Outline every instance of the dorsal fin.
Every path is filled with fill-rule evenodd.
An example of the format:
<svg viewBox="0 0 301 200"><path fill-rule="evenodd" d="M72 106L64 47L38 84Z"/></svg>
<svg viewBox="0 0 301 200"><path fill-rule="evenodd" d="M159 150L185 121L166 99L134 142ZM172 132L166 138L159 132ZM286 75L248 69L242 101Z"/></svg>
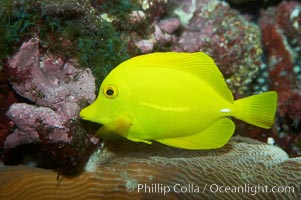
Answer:
<svg viewBox="0 0 301 200"><path fill-rule="evenodd" d="M189 53L183 52L156 52L158 53L153 53L139 56L132 58L120 64L119 67L155 67L170 68L179 70L191 73L197 76L207 83L216 91L223 97L228 101L234 102L232 94L226 83L222 74L214 62L213 59L206 54L202 52Z"/></svg>

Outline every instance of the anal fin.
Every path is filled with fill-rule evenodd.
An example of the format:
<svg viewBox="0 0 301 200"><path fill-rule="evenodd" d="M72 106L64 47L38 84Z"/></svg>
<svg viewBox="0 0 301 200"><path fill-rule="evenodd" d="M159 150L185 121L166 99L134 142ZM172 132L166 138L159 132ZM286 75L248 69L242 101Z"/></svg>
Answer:
<svg viewBox="0 0 301 200"><path fill-rule="evenodd" d="M207 149L214 149L219 148L225 145L229 140L233 134L234 133L235 125L229 118L224 117L218 120L205 129L201 131L194 134L182 137L180 137L159 139L155 140L165 145L186 149L196 150Z"/></svg>

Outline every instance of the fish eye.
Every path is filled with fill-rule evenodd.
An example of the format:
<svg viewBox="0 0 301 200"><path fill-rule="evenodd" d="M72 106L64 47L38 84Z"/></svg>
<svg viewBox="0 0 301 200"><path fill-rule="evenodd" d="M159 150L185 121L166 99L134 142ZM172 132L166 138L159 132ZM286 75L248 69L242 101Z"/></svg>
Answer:
<svg viewBox="0 0 301 200"><path fill-rule="evenodd" d="M106 95L109 96L115 95L114 94L114 90L110 89L107 89L106 91Z"/></svg>
<svg viewBox="0 0 301 200"><path fill-rule="evenodd" d="M112 85L109 85L105 87L103 93L104 91L104 95L109 98L114 98L118 96L118 91L117 87L116 87Z"/></svg>

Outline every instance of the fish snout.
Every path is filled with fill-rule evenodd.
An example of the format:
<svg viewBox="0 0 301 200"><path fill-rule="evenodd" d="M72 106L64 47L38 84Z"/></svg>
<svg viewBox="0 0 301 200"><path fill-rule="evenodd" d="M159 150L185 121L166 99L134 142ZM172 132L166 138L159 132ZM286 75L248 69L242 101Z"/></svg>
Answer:
<svg viewBox="0 0 301 200"><path fill-rule="evenodd" d="M92 103L91 105L90 105L87 107L86 107L80 111L79 115L81 116L79 117L85 120L94 121L92 120L96 117L95 114L95 105L94 107Z"/></svg>
<svg viewBox="0 0 301 200"><path fill-rule="evenodd" d="M79 114L80 118L85 119L83 120L87 120L88 113L89 113L87 108L89 108L87 107L83 109L82 109Z"/></svg>
<svg viewBox="0 0 301 200"><path fill-rule="evenodd" d="M105 124L103 123L107 121L105 117L105 116L102 115L100 111L99 113L99 106L97 104L93 103L92 104L85 108L81 110L79 114L81 119L91 121L91 122L95 122L101 124Z"/></svg>

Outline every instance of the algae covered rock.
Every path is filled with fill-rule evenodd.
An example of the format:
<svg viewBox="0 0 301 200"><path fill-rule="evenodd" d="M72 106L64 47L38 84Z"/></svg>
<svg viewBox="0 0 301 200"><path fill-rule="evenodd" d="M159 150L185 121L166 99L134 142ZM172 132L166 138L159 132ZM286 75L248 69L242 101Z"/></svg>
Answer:
<svg viewBox="0 0 301 200"><path fill-rule="evenodd" d="M80 69L76 66L76 62L71 60L64 60L60 57L57 57L50 54L41 53L38 39L32 39L22 45L19 50L13 57L8 60L7 72L10 77L10 82L17 93L22 96L28 99L27 103L15 103L11 105L6 113L15 127L5 139L3 150L5 163L9 163L10 152L15 148L28 144L40 145L41 151L57 162L58 167L63 171L68 173L70 168L80 171L87 160L90 154L96 147L98 139L91 135L88 135L80 125L78 118L78 114L80 110L84 105L92 102L95 98L95 80L90 69ZM28 103L35 103L34 105Z"/></svg>

